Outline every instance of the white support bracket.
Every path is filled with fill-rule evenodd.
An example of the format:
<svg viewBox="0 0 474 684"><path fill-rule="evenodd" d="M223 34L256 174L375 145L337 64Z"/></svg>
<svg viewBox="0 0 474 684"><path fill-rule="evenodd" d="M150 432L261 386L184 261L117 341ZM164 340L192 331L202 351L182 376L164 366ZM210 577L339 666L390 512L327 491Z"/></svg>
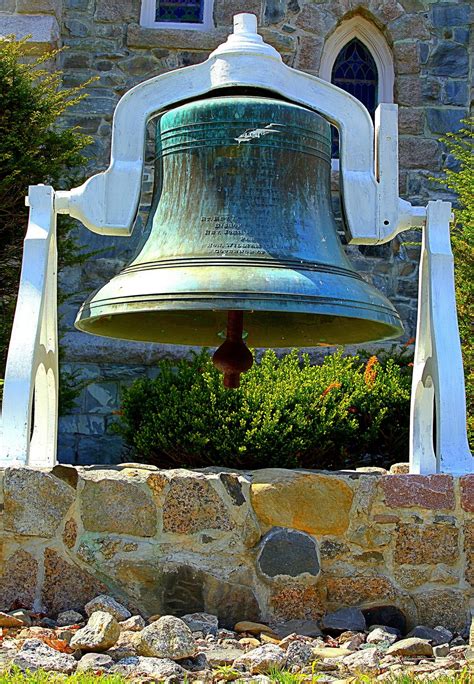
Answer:
<svg viewBox="0 0 474 684"><path fill-rule="evenodd" d="M2 421L2 441L0 451L0 467L15 465L28 465L38 467L50 467L56 463L58 407L58 368L56 215L54 209L54 191L50 186L39 185L29 187L28 203L30 208L28 226L24 244L23 257L19 291L7 361L4 386Z"/></svg>
<svg viewBox="0 0 474 684"><path fill-rule="evenodd" d="M474 460L469 449L466 431L466 407L464 377L456 309L454 282L454 261L450 243L451 203L442 201L428 202L426 224L423 234L419 281L418 316L411 399L410 442L410 472L425 474L441 472L459 475L474 472Z"/></svg>

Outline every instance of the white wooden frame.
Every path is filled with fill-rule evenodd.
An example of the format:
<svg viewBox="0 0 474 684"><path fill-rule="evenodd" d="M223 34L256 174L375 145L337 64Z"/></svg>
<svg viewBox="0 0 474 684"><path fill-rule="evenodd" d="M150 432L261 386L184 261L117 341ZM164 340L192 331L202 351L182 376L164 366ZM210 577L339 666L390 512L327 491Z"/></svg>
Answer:
<svg viewBox="0 0 474 684"><path fill-rule="evenodd" d="M159 22L155 21L157 2L160 0L141 0L140 25L147 28L160 29L175 29L182 30L205 31L209 30L214 27L213 16L213 10L214 0L204 0L203 21L198 23L172 22Z"/></svg>
<svg viewBox="0 0 474 684"><path fill-rule="evenodd" d="M452 260L449 238L450 203L430 203L427 209L413 206L398 197L398 162L397 107L392 104L380 104L376 112L375 129L366 109L352 96L329 83L284 65L279 54L257 34L256 16L248 14L234 16L234 33L212 53L206 62L162 75L138 85L123 96L114 113L110 164L107 170L91 177L81 186L66 192L42 187L30 188L30 222L25 247L19 297L8 358L3 413L4 447L0 457L0 466L13 462L54 464L56 446L57 392L56 283L54 242L56 213L66 213L78 219L91 231L107 235L129 236L138 207L144 159L145 131L148 120L173 103L201 95L222 87L251 86L276 92L321 114L339 128L341 140L341 181L349 240L354 243L371 244L386 242L399 232L414 226L426 228L420 282L419 330L415 354L414 395L412 405L411 472L472 472L472 460L466 443L464 384L456 317ZM34 381L37 369L47 356L54 381L47 396L46 410L37 415L42 422L41 455L37 456L29 437L33 393L44 392ZM437 407L437 445L432 447L433 420L430 411L434 395ZM30 241L37 233L41 237L35 254L30 247ZM428 372L433 381L432 386L427 379ZM457 420L451 418L455 409Z"/></svg>

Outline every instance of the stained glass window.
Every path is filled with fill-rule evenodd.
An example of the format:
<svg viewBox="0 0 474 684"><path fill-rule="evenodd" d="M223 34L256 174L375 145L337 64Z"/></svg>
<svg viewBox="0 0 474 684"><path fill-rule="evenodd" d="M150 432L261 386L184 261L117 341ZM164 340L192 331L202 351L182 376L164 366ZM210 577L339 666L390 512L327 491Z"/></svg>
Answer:
<svg viewBox="0 0 474 684"><path fill-rule="evenodd" d="M204 0L157 0L156 15L156 22L203 23Z"/></svg>
<svg viewBox="0 0 474 684"><path fill-rule="evenodd" d="M333 66L331 79L332 83L350 93L363 103L373 119L377 104L378 76L376 64L370 52L360 40L354 38L346 44L339 54ZM334 159L339 157L339 141L337 129L333 128L332 155Z"/></svg>

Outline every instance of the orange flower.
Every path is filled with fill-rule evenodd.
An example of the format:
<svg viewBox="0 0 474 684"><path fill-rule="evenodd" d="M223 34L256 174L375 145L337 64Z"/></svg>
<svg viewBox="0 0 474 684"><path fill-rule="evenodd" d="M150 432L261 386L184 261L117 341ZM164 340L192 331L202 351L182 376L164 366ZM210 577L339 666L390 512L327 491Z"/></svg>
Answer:
<svg viewBox="0 0 474 684"><path fill-rule="evenodd" d="M332 389L339 388L341 387L341 383L337 381L333 381L335 382L331 382L326 389L322 392L321 397L323 397L327 395Z"/></svg>
<svg viewBox="0 0 474 684"><path fill-rule="evenodd" d="M364 373L364 381L367 386L372 386L375 381L377 373L378 358L375 355L370 357L366 365Z"/></svg>
<svg viewBox="0 0 474 684"><path fill-rule="evenodd" d="M416 338L414 337L412 337L402 346L407 347L411 345L415 342Z"/></svg>

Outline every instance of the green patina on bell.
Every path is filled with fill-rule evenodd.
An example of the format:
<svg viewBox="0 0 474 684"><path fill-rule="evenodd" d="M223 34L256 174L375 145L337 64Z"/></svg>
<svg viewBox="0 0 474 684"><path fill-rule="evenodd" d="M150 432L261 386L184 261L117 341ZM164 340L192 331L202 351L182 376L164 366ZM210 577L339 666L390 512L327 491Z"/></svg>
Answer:
<svg viewBox="0 0 474 684"><path fill-rule="evenodd" d="M165 113L157 123L157 177L148 240L131 264L83 303L75 325L83 331L111 337L173 344L218 346L228 332L228 312L244 312L243 327L248 345L267 347L303 347L364 342L397 337L404 331L399 316L392 304L353 269L341 245L331 207L330 180L330 127L325 120L315 113L297 105L263 97L224 96L194 101ZM239 335L243 323L234 316L234 337Z"/></svg>

